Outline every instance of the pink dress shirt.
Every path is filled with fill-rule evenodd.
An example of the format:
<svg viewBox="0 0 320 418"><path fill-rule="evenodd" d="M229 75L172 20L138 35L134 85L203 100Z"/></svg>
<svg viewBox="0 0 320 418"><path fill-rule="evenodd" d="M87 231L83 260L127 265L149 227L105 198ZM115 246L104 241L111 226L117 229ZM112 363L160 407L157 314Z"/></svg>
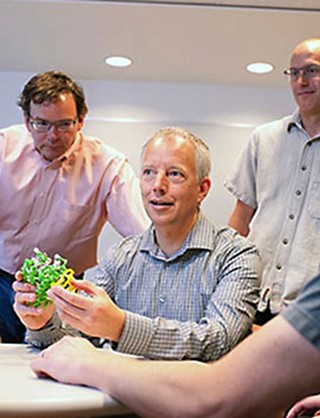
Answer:
<svg viewBox="0 0 320 418"><path fill-rule="evenodd" d="M68 264L78 274L96 264L98 237L107 219L121 235L126 236L142 232L150 224L142 204L138 180L124 155L96 138L88 138L79 133L74 144L64 155L51 162L45 160L36 150L31 136L23 125L17 125L0 131L0 268L12 274L22 266L24 259L32 256L34 247L38 247L52 257L56 252L69 260Z"/></svg>

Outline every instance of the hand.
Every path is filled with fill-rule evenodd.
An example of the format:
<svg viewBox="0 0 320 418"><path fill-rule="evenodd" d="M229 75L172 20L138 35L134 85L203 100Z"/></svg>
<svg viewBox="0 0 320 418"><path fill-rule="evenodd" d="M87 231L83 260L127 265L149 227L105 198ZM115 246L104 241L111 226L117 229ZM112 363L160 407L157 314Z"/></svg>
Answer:
<svg viewBox="0 0 320 418"><path fill-rule="evenodd" d="M84 280L78 280L74 279L70 282L77 290L85 292L88 296L72 293L60 287L55 286L48 291L48 296L54 300L57 312L61 320L73 327L91 336L105 338L114 341L119 341L125 321L125 312L117 306L103 289L96 286L91 283Z"/></svg>
<svg viewBox="0 0 320 418"><path fill-rule="evenodd" d="M23 279L22 274L19 270L15 276L16 280L13 284L13 289L15 292L15 301L13 307L18 316L23 324L28 328L32 330L37 330L43 327L50 319L53 316L55 308L54 306L49 304L46 308L42 306L36 308L29 305L30 302L34 302L36 299L36 295L35 293L36 287L30 284L21 282Z"/></svg>
<svg viewBox="0 0 320 418"><path fill-rule="evenodd" d="M316 395L314 396L310 396L305 398L298 402L291 408L286 417L287 418L308 417L320 416L317 412L320 408L320 395Z"/></svg>
<svg viewBox="0 0 320 418"><path fill-rule="evenodd" d="M42 377L46 376L67 384L85 384L88 376L86 372L82 373L83 369L87 363L94 362L95 357L99 352L88 340L81 338L65 337L41 352L39 356L31 362L31 367L37 376Z"/></svg>

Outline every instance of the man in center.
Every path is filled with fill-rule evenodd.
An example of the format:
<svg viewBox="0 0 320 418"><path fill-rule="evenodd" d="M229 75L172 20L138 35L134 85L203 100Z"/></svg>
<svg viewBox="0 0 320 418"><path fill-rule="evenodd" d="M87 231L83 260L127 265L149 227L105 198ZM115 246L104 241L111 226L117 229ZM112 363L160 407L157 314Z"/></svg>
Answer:
<svg viewBox="0 0 320 418"><path fill-rule="evenodd" d="M140 184L144 205L153 224L145 233L124 239L109 250L107 256L101 262L92 283L85 281L73 281L74 285L82 292L75 294L59 287L52 288L48 293L54 302L54 307L34 308L27 303L34 299L34 288L21 282L21 274L17 274L17 280L13 286L16 292L15 309L20 318L28 328L28 341L41 348L56 341L66 334L76 335L78 330L90 336L109 340L116 351L158 359L198 359L204 361L216 360L229 351L249 333L255 313L259 294L260 260L255 247L246 239L230 228L217 229L205 216L199 208L209 191L211 183L209 176L211 168L210 151L204 142L192 134L180 128L166 128L155 133L142 149Z"/></svg>

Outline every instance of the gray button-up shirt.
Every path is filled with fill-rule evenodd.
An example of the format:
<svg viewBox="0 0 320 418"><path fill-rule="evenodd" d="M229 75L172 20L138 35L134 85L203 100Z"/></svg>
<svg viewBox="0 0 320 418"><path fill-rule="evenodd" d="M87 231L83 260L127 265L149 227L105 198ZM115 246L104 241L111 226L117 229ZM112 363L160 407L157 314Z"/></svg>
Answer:
<svg viewBox="0 0 320 418"><path fill-rule="evenodd" d="M261 298L258 310L264 311L269 300L272 313L276 313L296 297L303 284L318 272L320 259L319 253L320 243L320 134L311 139L301 125L299 116L297 112L293 115L260 127L256 129L225 183L226 187L239 199L256 210L252 223L249 237L257 246L261 254L263 266Z"/></svg>

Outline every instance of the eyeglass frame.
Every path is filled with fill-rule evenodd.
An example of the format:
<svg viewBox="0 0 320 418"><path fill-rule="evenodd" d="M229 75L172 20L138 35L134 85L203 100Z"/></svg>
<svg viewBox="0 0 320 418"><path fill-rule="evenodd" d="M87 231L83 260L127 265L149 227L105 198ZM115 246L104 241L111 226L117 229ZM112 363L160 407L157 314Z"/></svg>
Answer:
<svg viewBox="0 0 320 418"><path fill-rule="evenodd" d="M316 76L320 76L320 65L314 64L310 64L300 68L296 68L294 67L284 70L284 74L294 81L297 81L301 75L302 74L304 78L308 79L312 79L318 77ZM315 74L310 74L310 70L315 70ZM294 76L293 72L297 72Z"/></svg>
<svg viewBox="0 0 320 418"><path fill-rule="evenodd" d="M50 122L43 119L36 119L31 116L30 115L29 120L30 124L35 131L40 132L49 132L52 127L56 129L61 132L66 132L75 125L78 119L77 115L74 119L64 119L53 122ZM64 123L70 123L70 126L63 127L58 125ZM44 123L48 125L46 126L40 126L40 127L36 125L38 123Z"/></svg>

